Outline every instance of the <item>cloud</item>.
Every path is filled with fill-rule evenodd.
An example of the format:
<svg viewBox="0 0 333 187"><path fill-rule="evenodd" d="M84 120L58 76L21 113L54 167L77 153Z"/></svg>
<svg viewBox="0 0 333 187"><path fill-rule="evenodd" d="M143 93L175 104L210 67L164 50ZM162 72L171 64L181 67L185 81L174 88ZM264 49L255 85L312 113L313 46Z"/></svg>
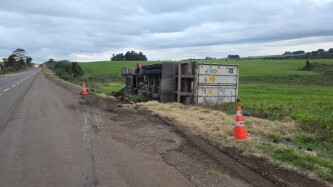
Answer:
<svg viewBox="0 0 333 187"><path fill-rule="evenodd" d="M19 47L25 49L34 59L42 62L50 58L88 61L89 60L108 60L113 53L123 52L127 49L134 49L144 52L151 59L180 59L200 56L204 57L209 55L219 57L223 57L230 53L241 53L245 55L264 54L271 52L283 53L288 42L302 41L312 44L313 48L332 42L333 28L332 0L276 0L272 1L262 0L255 0L251 1L245 0L234 1L220 0L188 0L180 1L172 0L166 1L144 0L115 0L111 2L106 0L59 0L53 3L46 1L38 0L22 1L2 0L0 12L0 56L8 56L10 52ZM260 48L264 44L279 44L281 50L268 50L268 48Z"/></svg>

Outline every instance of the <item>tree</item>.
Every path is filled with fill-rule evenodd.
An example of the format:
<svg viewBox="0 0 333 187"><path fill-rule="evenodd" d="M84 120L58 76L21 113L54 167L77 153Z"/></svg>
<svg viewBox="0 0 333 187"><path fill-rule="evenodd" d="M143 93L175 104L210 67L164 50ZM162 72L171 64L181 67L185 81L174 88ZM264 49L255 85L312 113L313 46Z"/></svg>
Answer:
<svg viewBox="0 0 333 187"><path fill-rule="evenodd" d="M228 59L239 59L241 57L238 55L228 55Z"/></svg>
<svg viewBox="0 0 333 187"><path fill-rule="evenodd" d="M16 60L24 59L26 54L26 51L24 49L18 48L12 52L13 56L14 54L16 58Z"/></svg>
<svg viewBox="0 0 333 187"><path fill-rule="evenodd" d="M80 77L80 76L84 75L84 73L82 69L77 62L74 62L71 64L72 68L72 73L74 78Z"/></svg>
<svg viewBox="0 0 333 187"><path fill-rule="evenodd" d="M28 56L27 58L26 56L26 63L27 65L31 65L32 63L33 58L32 60L32 58Z"/></svg>
<svg viewBox="0 0 333 187"><path fill-rule="evenodd" d="M46 64L50 63L54 63L56 61L54 59L50 59L44 63L46 63Z"/></svg>
<svg viewBox="0 0 333 187"><path fill-rule="evenodd" d="M8 57L9 58L4 59L4 66L6 67L10 67L14 66L15 62L16 62L15 55L13 54Z"/></svg>
<svg viewBox="0 0 333 187"><path fill-rule="evenodd" d="M303 69L305 70L309 70L312 69L312 65L309 61L308 59L306 62L306 64Z"/></svg>
<svg viewBox="0 0 333 187"><path fill-rule="evenodd" d="M133 59L133 55L134 51L131 52L127 51L124 56L124 57L126 61L131 61Z"/></svg>
<svg viewBox="0 0 333 187"><path fill-rule="evenodd" d="M112 61L125 61L123 60L128 61L147 61L147 59L146 55L145 55L141 52L138 53L134 51L127 51L124 56L123 52L115 55L114 53L110 59Z"/></svg>
<svg viewBox="0 0 333 187"><path fill-rule="evenodd" d="M291 55L291 52L290 51L286 51L283 55Z"/></svg>
<svg viewBox="0 0 333 187"><path fill-rule="evenodd" d="M212 57L207 56L206 58L205 56L205 60L212 60L217 59Z"/></svg>
<svg viewBox="0 0 333 187"><path fill-rule="evenodd" d="M114 54L112 55L111 60L112 61L124 61L124 57L123 53L121 53L117 54L116 55Z"/></svg>
<svg viewBox="0 0 333 187"><path fill-rule="evenodd" d="M16 71L25 69L27 67L32 66L32 58L28 56L26 56L26 52L24 49L18 48L17 49L13 51L11 55L10 54L8 58L3 58L4 64L4 69L9 72L14 72Z"/></svg>
<svg viewBox="0 0 333 187"><path fill-rule="evenodd" d="M317 52L320 53L324 53L326 51L323 49L318 49Z"/></svg>
<svg viewBox="0 0 333 187"><path fill-rule="evenodd" d="M311 54L313 56L317 56L318 55L318 51L312 51Z"/></svg>
<svg viewBox="0 0 333 187"><path fill-rule="evenodd" d="M139 52L138 56L138 60L141 61L147 61L147 57L141 52Z"/></svg>
<svg viewBox="0 0 333 187"><path fill-rule="evenodd" d="M333 54L333 48L331 48L327 51L332 54Z"/></svg>

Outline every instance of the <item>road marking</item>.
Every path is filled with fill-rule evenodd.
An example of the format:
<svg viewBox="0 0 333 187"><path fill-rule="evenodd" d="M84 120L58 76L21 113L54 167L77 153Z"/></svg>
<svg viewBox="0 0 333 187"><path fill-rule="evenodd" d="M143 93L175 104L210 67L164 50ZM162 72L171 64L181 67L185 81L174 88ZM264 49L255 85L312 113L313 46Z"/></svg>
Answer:
<svg viewBox="0 0 333 187"><path fill-rule="evenodd" d="M26 77L20 81L15 84L11 86L11 88L16 87L14 86L18 85L26 80L40 72L40 70L31 74L27 77ZM10 90L10 87L4 90L2 91L4 92L8 92L6 91ZM8 77L4 78L5 79ZM3 80L2 78L1 80ZM2 95L1 93L0 95Z"/></svg>

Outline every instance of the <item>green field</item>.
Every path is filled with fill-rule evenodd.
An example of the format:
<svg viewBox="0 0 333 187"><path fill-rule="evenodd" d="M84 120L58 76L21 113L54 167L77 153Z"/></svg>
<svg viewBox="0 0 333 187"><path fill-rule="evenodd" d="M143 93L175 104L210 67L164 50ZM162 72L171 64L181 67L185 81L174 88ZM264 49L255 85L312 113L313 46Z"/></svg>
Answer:
<svg viewBox="0 0 333 187"><path fill-rule="evenodd" d="M314 72L308 71L299 71L300 67L304 66L306 60L238 60L240 61L232 60L212 60L208 61L200 61L206 63L234 64L240 65L240 78L267 77L275 77L298 76L306 76L317 75L319 74ZM87 76L102 76L113 77L117 82L122 80L120 69L124 67L136 67L137 62L126 61L116 62L118 61L113 62L107 61L103 61L99 62L81 63L80 64ZM312 60L313 62L317 62L327 64L333 64L333 60L329 59L330 60L324 59L326 60ZM148 62L139 62L144 64L163 63L161 62L155 62L152 61Z"/></svg>
<svg viewBox="0 0 333 187"><path fill-rule="evenodd" d="M92 80L95 81L102 83L108 83L112 82L113 83L123 83L123 78L121 75L121 68L126 67L136 67L137 63L138 62L115 62L105 61L103 62L82 63L80 63L80 65L84 71L86 76ZM153 62L139 62L142 64L150 64Z"/></svg>

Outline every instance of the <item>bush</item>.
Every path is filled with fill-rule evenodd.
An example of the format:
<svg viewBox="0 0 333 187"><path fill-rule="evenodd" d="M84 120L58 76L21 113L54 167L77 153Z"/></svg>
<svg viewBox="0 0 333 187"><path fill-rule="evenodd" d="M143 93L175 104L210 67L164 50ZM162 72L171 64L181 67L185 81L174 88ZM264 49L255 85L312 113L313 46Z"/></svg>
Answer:
<svg viewBox="0 0 333 187"><path fill-rule="evenodd" d="M72 80L75 78L77 78L84 75L84 73L80 66L79 66L77 62L70 62L65 60L61 61L50 61L46 62L48 68L53 70L58 77L65 80Z"/></svg>

